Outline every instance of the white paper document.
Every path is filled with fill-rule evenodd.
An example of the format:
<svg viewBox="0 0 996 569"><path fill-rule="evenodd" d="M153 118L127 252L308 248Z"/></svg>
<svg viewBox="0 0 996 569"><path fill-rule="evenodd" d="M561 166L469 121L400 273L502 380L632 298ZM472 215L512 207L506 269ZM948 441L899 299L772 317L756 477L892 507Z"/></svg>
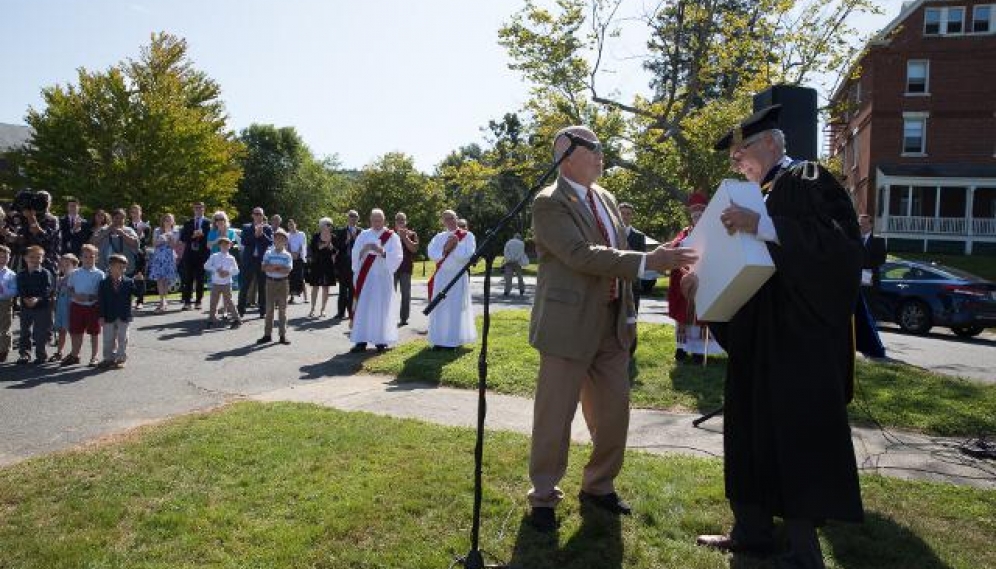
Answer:
<svg viewBox="0 0 996 569"><path fill-rule="evenodd" d="M696 250L700 258L692 268L699 278L698 290L695 296L695 306L698 319L709 322L727 322L763 285L776 270L765 243L754 236L740 232L730 236L720 219L722 212L734 202L743 207L759 212L765 212L765 203L759 187L756 183L733 180L724 180L712 198L684 245Z"/></svg>

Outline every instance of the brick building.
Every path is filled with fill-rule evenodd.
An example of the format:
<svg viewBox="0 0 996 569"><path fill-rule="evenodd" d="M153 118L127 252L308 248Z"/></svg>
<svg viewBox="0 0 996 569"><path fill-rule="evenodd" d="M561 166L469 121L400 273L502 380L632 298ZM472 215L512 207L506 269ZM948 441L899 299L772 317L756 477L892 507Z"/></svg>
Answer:
<svg viewBox="0 0 996 569"><path fill-rule="evenodd" d="M851 192L858 212L874 214L877 234L887 239L889 251L916 251L996 255L996 0L976 1L917 0L906 4L898 16L871 41L850 74L853 78L843 83L830 100L834 113L828 128L828 150L841 161L845 186Z"/></svg>

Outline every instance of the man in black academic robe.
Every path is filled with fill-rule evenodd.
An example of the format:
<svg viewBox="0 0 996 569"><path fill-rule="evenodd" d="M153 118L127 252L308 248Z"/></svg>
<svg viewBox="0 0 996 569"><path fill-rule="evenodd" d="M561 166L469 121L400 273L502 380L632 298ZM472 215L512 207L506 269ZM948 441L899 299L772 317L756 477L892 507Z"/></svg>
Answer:
<svg viewBox="0 0 996 569"><path fill-rule="evenodd" d="M779 567L824 568L815 528L828 519L859 522L864 516L846 406L852 396L854 364L852 317L859 289L862 251L855 213L846 192L827 170L812 162L796 163L785 156L784 135L776 129L780 107L774 106L753 115L716 144L717 150L729 150L732 165L749 180L759 183L765 193L766 211L756 212L732 204L720 217L730 233L744 231L766 242L777 271L728 323L710 325L729 357L725 387L724 452L726 497L731 501L735 522L730 535L699 536L699 544L734 551L772 552L772 517L783 517L790 549L780 560ZM693 292L698 278L684 278L682 285Z"/></svg>

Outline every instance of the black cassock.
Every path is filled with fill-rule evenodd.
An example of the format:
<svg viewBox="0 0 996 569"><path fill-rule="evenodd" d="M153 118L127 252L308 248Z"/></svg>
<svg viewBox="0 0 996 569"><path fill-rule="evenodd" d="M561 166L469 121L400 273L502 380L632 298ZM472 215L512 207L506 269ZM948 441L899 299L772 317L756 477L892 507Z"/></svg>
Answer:
<svg viewBox="0 0 996 569"><path fill-rule="evenodd" d="M862 247L855 212L848 195L828 171L813 163L797 163L777 172L765 202L776 229L780 244L767 243L777 271L729 323L710 326L729 356L725 392L724 425L724 451L726 494L731 501L757 505L777 516L796 519L862 521L863 511L846 406L852 396L854 363L852 316L860 285Z"/></svg>

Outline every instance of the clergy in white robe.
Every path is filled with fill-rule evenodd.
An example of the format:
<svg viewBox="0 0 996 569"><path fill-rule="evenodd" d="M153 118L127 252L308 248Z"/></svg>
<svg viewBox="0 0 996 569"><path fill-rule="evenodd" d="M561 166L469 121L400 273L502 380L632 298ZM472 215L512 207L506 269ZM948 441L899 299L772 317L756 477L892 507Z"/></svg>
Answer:
<svg viewBox="0 0 996 569"><path fill-rule="evenodd" d="M394 274L402 262L403 256L402 246L398 235L385 227L383 211L375 209L371 212L369 228L361 232L354 242L351 259L353 270L355 307L350 338L355 345L351 352L363 352L368 343L373 344L381 351L398 342L398 332L394 319L398 311L398 300L394 290Z"/></svg>
<svg viewBox="0 0 996 569"><path fill-rule="evenodd" d="M464 273L442 302L429 314L428 337L429 343L435 348L453 348L476 341L477 336L472 306L468 274ZM428 245L428 258L437 263L437 268L430 282L430 299L435 297L452 279L469 260L476 248L476 241L473 233L457 228L457 217L454 211L448 210L441 215L445 229L434 237Z"/></svg>

